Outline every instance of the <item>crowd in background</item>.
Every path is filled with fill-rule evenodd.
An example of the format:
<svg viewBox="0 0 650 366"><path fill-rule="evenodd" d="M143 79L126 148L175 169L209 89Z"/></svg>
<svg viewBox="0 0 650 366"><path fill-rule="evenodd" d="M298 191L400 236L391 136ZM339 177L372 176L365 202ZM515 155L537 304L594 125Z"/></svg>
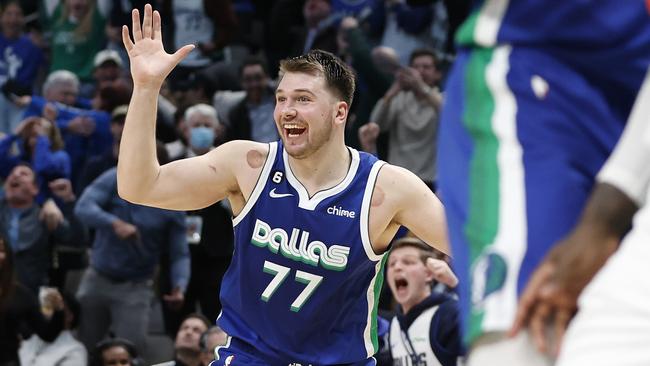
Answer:
<svg viewBox="0 0 650 366"><path fill-rule="evenodd" d="M142 364L147 351L147 334L152 300L161 302L166 334L175 339L176 364L206 364L226 335L213 325L221 309L218 293L234 247L231 214L227 202L218 202L199 211L175 212L134 205L119 198L116 187L117 153L132 88L127 57L121 42L121 26L131 24L131 9L150 3L161 12L165 45L169 52L191 42L198 47L171 73L159 97L157 116L158 159L162 163L199 155L229 140L240 139L268 142L279 139L273 118L278 61L316 48L335 53L355 69L358 84L346 130L347 144L415 172L432 190L436 190L435 145L444 76L454 59L453 33L469 11L468 1L406 0L2 0L0 13L0 175L3 185L0 207L0 365L107 365L107 358L127 359L130 364ZM381 314L388 318L400 310L386 285L380 304ZM440 337L454 344L458 337L453 321ZM447 295L437 298L436 306L455 297L448 289L433 290Z"/></svg>

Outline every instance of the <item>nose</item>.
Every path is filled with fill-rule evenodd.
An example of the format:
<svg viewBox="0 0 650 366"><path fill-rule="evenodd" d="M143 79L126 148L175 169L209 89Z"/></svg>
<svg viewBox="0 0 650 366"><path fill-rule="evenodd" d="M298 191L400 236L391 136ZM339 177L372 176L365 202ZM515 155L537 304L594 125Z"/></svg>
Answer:
<svg viewBox="0 0 650 366"><path fill-rule="evenodd" d="M297 113L296 109L294 108L292 104L288 103L287 103L281 107L281 116L283 120L290 120L296 117Z"/></svg>

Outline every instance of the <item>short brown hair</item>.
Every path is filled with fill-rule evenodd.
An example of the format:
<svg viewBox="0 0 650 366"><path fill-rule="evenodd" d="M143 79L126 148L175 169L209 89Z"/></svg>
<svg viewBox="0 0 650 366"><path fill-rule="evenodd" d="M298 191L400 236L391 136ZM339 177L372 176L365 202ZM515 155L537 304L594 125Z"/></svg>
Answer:
<svg viewBox="0 0 650 366"><path fill-rule="evenodd" d="M409 64L411 65L415 59L424 56L428 56L433 60L434 66L438 67L438 58L435 52L432 50L428 48L418 48L411 52L409 59Z"/></svg>
<svg viewBox="0 0 650 366"><path fill-rule="evenodd" d="M443 260L448 262L447 256L443 253L430 246L423 241L417 238L411 237L403 237L393 242L391 246L391 252L398 249L406 247L412 247L417 249L420 253L420 258L422 262L426 264L427 258L433 258Z"/></svg>
<svg viewBox="0 0 650 366"><path fill-rule="evenodd" d="M329 52L318 50L313 50L305 54L292 58L280 61L280 80L286 72L306 73L312 75L317 75L321 74L325 77L326 86L342 100L351 106L355 89L355 78L354 73L351 68L344 63L341 59Z"/></svg>

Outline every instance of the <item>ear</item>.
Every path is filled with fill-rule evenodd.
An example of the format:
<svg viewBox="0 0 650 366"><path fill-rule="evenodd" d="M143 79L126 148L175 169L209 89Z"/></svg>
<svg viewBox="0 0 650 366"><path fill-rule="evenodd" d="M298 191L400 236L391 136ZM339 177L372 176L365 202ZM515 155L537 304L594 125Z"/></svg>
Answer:
<svg viewBox="0 0 650 366"><path fill-rule="evenodd" d="M345 125L348 115L349 109L349 105L344 101L338 101L336 104L335 116L334 120L336 124L341 125Z"/></svg>
<svg viewBox="0 0 650 366"><path fill-rule="evenodd" d="M427 284L428 283L432 283L434 280L434 275L432 270L425 264L425 270L426 276L425 276Z"/></svg>

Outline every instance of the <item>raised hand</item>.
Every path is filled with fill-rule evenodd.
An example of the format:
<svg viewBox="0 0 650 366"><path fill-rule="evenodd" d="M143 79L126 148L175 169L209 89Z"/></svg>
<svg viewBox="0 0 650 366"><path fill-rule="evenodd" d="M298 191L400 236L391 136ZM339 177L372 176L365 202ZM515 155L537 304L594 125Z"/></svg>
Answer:
<svg viewBox="0 0 650 366"><path fill-rule="evenodd" d="M140 15L137 9L132 10L132 26L133 40L129 37L128 27L122 26L122 40L130 58L131 72L135 87L154 88L160 88L164 80L174 67L193 50L194 45L186 45L181 48L172 54L167 53L163 48L161 28L161 18L158 11L152 11L151 4L145 5L143 22L140 25Z"/></svg>
<svg viewBox="0 0 650 366"><path fill-rule="evenodd" d="M443 260L438 259L429 257L431 258L427 258L426 264L429 269L433 274L435 280L448 286L451 288L455 288L458 283L458 279L451 269L448 263Z"/></svg>
<svg viewBox="0 0 650 366"><path fill-rule="evenodd" d="M48 183L48 187L49 187L53 195L65 202L71 202L76 199L75 195L73 191L71 183L69 179L59 178Z"/></svg>
<svg viewBox="0 0 650 366"><path fill-rule="evenodd" d="M64 216L62 212L54 201L50 197L43 205L41 210L39 214L39 219L45 223L48 231L54 231L60 224L64 222Z"/></svg>
<svg viewBox="0 0 650 366"><path fill-rule="evenodd" d="M359 138L363 151L372 153L376 153L376 141L379 135L380 131L380 126L373 122L368 122L359 128L358 134Z"/></svg>

